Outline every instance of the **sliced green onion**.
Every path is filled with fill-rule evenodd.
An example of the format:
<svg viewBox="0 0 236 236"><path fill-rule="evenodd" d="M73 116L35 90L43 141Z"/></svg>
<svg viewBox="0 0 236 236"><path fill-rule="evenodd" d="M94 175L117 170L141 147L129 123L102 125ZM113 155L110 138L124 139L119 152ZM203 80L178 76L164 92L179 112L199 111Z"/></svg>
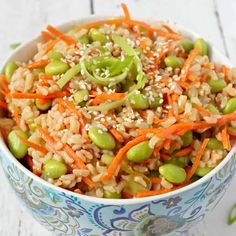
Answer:
<svg viewBox="0 0 236 236"><path fill-rule="evenodd" d="M68 70L57 82L57 84L58 84L60 88L62 88L75 76L80 72L80 64L78 64Z"/></svg>

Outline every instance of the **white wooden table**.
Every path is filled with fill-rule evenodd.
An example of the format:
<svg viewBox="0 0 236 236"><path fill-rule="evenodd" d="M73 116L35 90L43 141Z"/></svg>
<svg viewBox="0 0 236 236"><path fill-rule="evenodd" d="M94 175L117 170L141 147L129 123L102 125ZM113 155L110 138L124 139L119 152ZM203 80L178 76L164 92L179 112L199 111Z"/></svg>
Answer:
<svg viewBox="0 0 236 236"><path fill-rule="evenodd" d="M133 17L154 17L157 19L171 19L195 31L214 44L217 48L231 59L232 63L236 63L236 0L180 0L176 1L172 0L114 0L18 0L0 0L0 7L1 11L0 18L0 61L1 63L10 51L9 45L12 43L23 42L38 34L48 23L53 24L57 24L69 20L83 17L91 14L106 15L121 15L120 2L126 2L131 12ZM0 168L0 236L46 236L53 235L46 231L22 208L14 195L11 191ZM231 206L236 200L236 178L217 209L212 214L198 230L194 235L200 235L215 236L224 235L231 236L236 235L236 224L229 227L226 223L227 214Z"/></svg>

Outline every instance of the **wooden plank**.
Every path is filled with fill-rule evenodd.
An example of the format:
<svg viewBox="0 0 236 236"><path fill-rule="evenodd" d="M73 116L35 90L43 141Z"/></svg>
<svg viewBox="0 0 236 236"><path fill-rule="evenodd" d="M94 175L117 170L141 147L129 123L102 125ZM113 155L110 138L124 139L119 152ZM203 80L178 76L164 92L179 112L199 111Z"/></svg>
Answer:
<svg viewBox="0 0 236 236"><path fill-rule="evenodd" d="M220 50L224 52L223 42L221 37L214 11L214 2L211 0L180 0L176 1L168 0L158 0L154 1L138 0L135 1L131 0L124 1L120 0L94 0L94 7L96 15L121 15L122 11L119 5L123 2L127 3L128 6L133 17L144 17L157 19L164 20L169 19L187 27L188 28L198 33L211 42Z"/></svg>
<svg viewBox="0 0 236 236"><path fill-rule="evenodd" d="M235 32L236 26L236 16L235 12L236 8L236 1L234 0L220 1L222 0L215 0L215 5L216 13L218 13L218 16L221 23L222 30L222 34L225 40L225 44L228 51L229 57L231 59L232 63L236 64L236 30Z"/></svg>

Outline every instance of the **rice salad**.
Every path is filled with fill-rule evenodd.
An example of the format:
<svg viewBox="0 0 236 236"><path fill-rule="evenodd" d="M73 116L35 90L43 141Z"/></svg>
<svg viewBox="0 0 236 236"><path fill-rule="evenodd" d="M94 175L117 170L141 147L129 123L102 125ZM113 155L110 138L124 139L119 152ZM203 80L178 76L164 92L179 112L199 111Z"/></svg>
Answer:
<svg viewBox="0 0 236 236"><path fill-rule="evenodd" d="M103 198L127 198L153 196L181 188L203 177L221 162L231 149L236 136L236 70L228 68L224 65L219 65L210 60L208 44L204 39L191 40L178 33L162 22L152 25L131 19L126 6L123 3L124 17L90 23L76 27L64 33L50 25L41 33L42 41L37 46L37 52L29 62L10 61L5 67L2 75L0 92L2 96L0 103L2 114L0 125L2 135L12 154L24 165L35 174L54 185L82 194Z"/></svg>

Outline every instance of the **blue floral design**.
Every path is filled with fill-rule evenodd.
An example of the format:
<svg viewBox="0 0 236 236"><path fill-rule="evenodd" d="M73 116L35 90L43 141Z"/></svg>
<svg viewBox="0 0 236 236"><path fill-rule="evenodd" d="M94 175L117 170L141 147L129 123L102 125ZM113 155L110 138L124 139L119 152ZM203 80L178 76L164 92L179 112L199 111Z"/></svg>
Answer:
<svg viewBox="0 0 236 236"><path fill-rule="evenodd" d="M178 196L173 198L172 197L167 200L168 201L163 202L163 205L165 205L167 209L174 207L178 205L178 203L180 203L182 199L182 198Z"/></svg>

